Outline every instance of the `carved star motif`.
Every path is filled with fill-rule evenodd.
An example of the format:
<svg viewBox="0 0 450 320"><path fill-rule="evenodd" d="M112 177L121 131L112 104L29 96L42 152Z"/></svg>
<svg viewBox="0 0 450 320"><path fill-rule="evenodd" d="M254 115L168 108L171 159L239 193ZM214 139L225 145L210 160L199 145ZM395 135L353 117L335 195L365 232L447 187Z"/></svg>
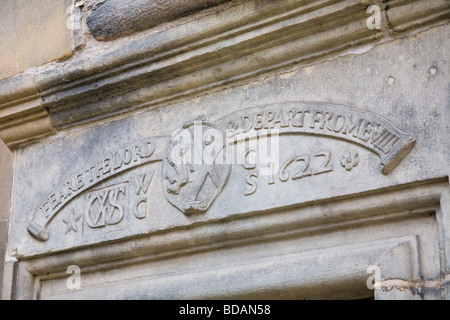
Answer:
<svg viewBox="0 0 450 320"><path fill-rule="evenodd" d="M72 210L72 211L68 217L64 219L63 220L63 221L66 225L66 230L65 234L67 234L71 231L73 230L76 234L78 232L78 228L77 224L80 219L81 219L81 215L76 215L75 210Z"/></svg>

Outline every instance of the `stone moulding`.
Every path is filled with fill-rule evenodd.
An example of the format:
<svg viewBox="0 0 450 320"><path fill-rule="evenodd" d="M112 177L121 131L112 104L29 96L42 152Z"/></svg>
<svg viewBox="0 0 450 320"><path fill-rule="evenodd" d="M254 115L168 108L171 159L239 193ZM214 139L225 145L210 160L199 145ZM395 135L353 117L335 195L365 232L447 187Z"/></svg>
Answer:
<svg viewBox="0 0 450 320"><path fill-rule="evenodd" d="M156 232L140 239L142 247L137 249L142 254L163 254L167 251L168 255L177 254L175 251L186 249L186 246L201 247L207 244L213 246L223 240L225 230L229 231L226 237L231 242L248 238L248 241L254 241L267 232L266 236L270 237L272 232L289 233L289 230L297 228L304 230L327 228L325 221L330 224L362 219L370 219L385 215L389 212L397 214L403 210L413 210L419 207L432 207L439 204L446 183L444 179L436 179L425 182L409 184L395 190L390 189L366 192L362 198L344 197L338 200L329 199L312 203L307 203L301 206L281 208L259 212L257 216L252 211L237 219L216 221L198 222L193 224L188 228L181 229L177 227L167 229L162 232ZM107 248L100 244L90 246L90 253L78 260L81 265L88 265L97 260L100 255L106 256L106 260L140 256L129 251L131 242L136 241L136 237L130 237ZM42 273L46 268L53 273L58 267L58 254L62 256L76 254L77 250L73 251L55 253L54 260L35 264L36 270L29 270L35 273ZM31 259L41 256L49 257L45 254L18 255L20 259ZM390 201L384 203L380 203L380 198L384 198ZM240 228L234 228L238 223ZM333 211L333 215L326 214ZM212 231L206 231L212 227ZM361 211L362 206L366 209Z"/></svg>
<svg viewBox="0 0 450 320"><path fill-rule="evenodd" d="M56 130L51 122L48 111L42 105L42 99L34 83L34 77L30 74L24 74L2 81L2 88L0 98L0 137L11 148L23 142L28 141L30 137L37 139L55 133Z"/></svg>
<svg viewBox="0 0 450 320"><path fill-rule="evenodd" d="M419 277L417 253L418 241L413 236L399 238L378 243L360 243L356 245L330 249L320 252L316 255L301 253L278 256L276 260L272 258L261 259L245 266L236 266L231 264L220 269L221 276L217 276L217 270L209 271L192 272L181 281L179 276L169 276L162 279L142 279L138 282L114 283L105 288L90 288L81 292L70 292L48 298L57 300L62 299L96 299L100 296L106 299L115 299L114 292L120 292L123 299L136 299L136 297L145 297L149 299L159 299L163 297L170 299L178 299L182 297L188 297L192 299L222 299L229 296L244 298L251 297L262 292L271 294L284 290L289 291L306 290L323 281L323 275L327 275L331 280L322 285L322 290L327 291L334 287L344 287L353 290L364 290L367 276L359 266L374 264L374 257L379 257L377 264L382 265L387 256L391 259L392 269L398 270L395 275L405 279L412 279L417 281ZM338 264L340 268L329 267ZM222 290L216 290L217 286L221 286ZM261 274L265 277L254 277ZM204 283L211 284L204 287Z"/></svg>
<svg viewBox="0 0 450 320"><path fill-rule="evenodd" d="M450 16L449 8L450 4L449 0L435 0L431 1L409 0L392 0L388 1L383 1L383 10L385 10L387 19L388 19L390 26L390 32L394 34L398 33L429 23L443 19L448 19Z"/></svg>
<svg viewBox="0 0 450 320"><path fill-rule="evenodd" d="M450 9L447 1L390 1L384 4L381 30L367 28L367 20L370 14L366 13L367 4L358 0L331 1L327 0L304 1L297 0L281 1L235 1L200 12L180 22L173 22L170 28L161 28L142 33L125 42L120 40L112 41L110 48L91 55L89 46L68 61L49 64L0 82L0 136L9 147L13 148L55 133L64 128L96 121L141 108L156 108L175 100L202 93L228 84L246 80L258 75L294 64L305 64L360 45L388 40L401 32L449 18ZM109 0L96 9L101 11L116 2ZM216 4L224 1L212 1Z"/></svg>
<svg viewBox="0 0 450 320"><path fill-rule="evenodd" d="M102 245L50 255L29 257L23 261L26 265L27 271L34 275L32 291L26 294L33 295L41 288L38 284L54 278L62 278L66 275L67 261L76 261L78 266L86 272L105 272L129 265L143 263L153 263L162 259L169 259L186 255L193 255L213 249L247 245L283 238L287 238L337 229L347 225L408 217L426 215L440 203L442 194L447 184L444 180L435 180L427 183L407 185L402 188L382 190L366 193L360 198L342 198L335 201L327 201L296 208L287 208L281 211L269 211L256 215L250 213L236 220L216 221L195 224L190 228L182 229L176 228L141 238L139 246L135 246L136 238L128 239L121 242L113 242L106 246ZM329 249L324 257L334 253L364 250L371 250L375 248L384 249L376 254L363 255L360 257L383 257L385 262L387 253L396 248L395 261L399 261L401 266L405 266L405 261L410 261L413 268L397 268L401 270L418 271L417 246L417 236L408 236L364 244L350 245L344 250ZM57 298L76 298L78 293L87 294L99 294L105 298L108 292L116 292L120 283L111 283L111 287L106 288L100 293L93 288L86 288L82 291L61 293ZM280 257L280 264L297 265L309 265L305 263L311 255L307 252L301 252ZM367 277L364 268L349 270L348 277L354 277L357 273L360 285L365 285ZM217 294L217 290L207 292L196 290L202 287L196 287L194 291L182 293L189 298ZM417 272L402 274L388 274L386 279L417 279ZM248 274L258 270L258 264L251 264L249 268L239 269ZM345 255L345 261L351 261L354 268L357 255ZM204 280L208 283L217 277L217 273L207 273L214 276ZM154 288L155 283L150 280L145 282L145 286ZM372 260L360 264L366 267L377 262ZM295 274L302 275L303 279L313 279L301 272ZM178 278L163 278L172 283ZM289 271L279 275L294 276ZM405 260L401 252L408 253ZM286 281L285 283L298 283L298 281ZM324 270L315 274L326 274ZM157 290L173 292L161 288ZM152 291L144 289L148 295ZM101 256L103 263L98 265ZM246 287L252 291L252 286ZM194 274L188 273L189 278ZM319 263L323 266L329 264Z"/></svg>

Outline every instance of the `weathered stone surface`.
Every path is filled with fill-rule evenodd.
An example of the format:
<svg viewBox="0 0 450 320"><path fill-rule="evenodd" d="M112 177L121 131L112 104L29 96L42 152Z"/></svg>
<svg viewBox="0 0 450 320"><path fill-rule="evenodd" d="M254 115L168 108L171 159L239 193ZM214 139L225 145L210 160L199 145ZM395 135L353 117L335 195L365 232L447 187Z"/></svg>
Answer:
<svg viewBox="0 0 450 320"><path fill-rule="evenodd" d="M158 0L154 1L142 0L136 0L131 2L116 0L96 0L92 5L92 10L89 14L87 20L87 24L94 37L98 40L109 40L128 35L154 27L162 23L186 16L198 11L230 1L230 0Z"/></svg>
<svg viewBox="0 0 450 320"><path fill-rule="evenodd" d="M86 49L69 62L52 64L33 73L33 86L40 94L42 108L50 119L44 120L45 113L40 114L39 121L32 126L36 130L20 130L13 128L6 132L4 139L8 146L12 147L55 132L60 128L76 125L137 109L157 107L186 96L199 94L232 82L243 81L255 75L298 63L306 64L323 59L343 50L369 43L381 43L390 39L385 37L392 33L396 36L403 31L391 32L389 21L381 18L390 7L384 6L380 16L380 28L368 27L368 21L372 21L371 14L359 0L350 0L337 2L289 0L281 2L265 2L255 6L253 1L244 1L231 6L219 6L215 11L198 18L201 23L190 21L172 25L168 28L157 28L152 32L113 42L105 48L99 49L91 42ZM402 20L412 22L406 30L417 28L424 24L445 20L450 9L442 6L441 2L432 2L421 16L407 14ZM0 90L9 100L10 83L1 81ZM0 118L0 123L9 119L8 113ZM11 107L23 102L11 100ZM432 16L439 9L442 15ZM22 99L24 94L19 90L19 94Z"/></svg>
<svg viewBox="0 0 450 320"><path fill-rule="evenodd" d="M26 267L35 274L64 271L68 261L84 269L93 267L100 261L146 258L149 264L126 268L123 272L93 271L83 276L83 291L70 292L62 279L51 278L41 281L41 298L157 298L256 297L277 298L291 292L286 297L327 297L345 289L363 297L371 292L366 290L367 266L376 265L383 269L382 279L399 279L425 288L440 279L439 255L435 216L427 212L435 206L448 182L447 150L444 144L435 144L446 131L446 86L445 54L434 45L449 27L439 27L415 35L415 46L411 47L409 38L390 42L362 54L279 73L242 87L231 88L161 109L124 117L96 126L73 131L17 151L14 212L10 254L22 259L36 256L35 262ZM243 146L244 162L233 163L227 180L215 180L213 171L202 171L205 165L179 167L169 174L163 169L184 146L171 143L171 134L187 127L186 118L201 124L206 120L221 128L222 135L236 138L239 134L256 135L265 129L279 129L279 162L275 166L251 163L251 145L237 144ZM437 297L432 289L421 295L402 290L403 282L395 282L390 294L376 293L377 298L400 298ZM193 210L189 203L205 200L208 205L202 210ZM214 271L197 274L195 260L207 269L214 264ZM219 242L222 250L211 255L201 253L203 248L210 250ZM203 125L201 137L210 142L213 132ZM212 290L212 279L220 279L222 291ZM391 55L403 58L401 63L389 63ZM441 71L432 75L428 71L433 66ZM424 48L434 48L429 55L423 55ZM238 250L231 246L235 241L242 243ZM308 269L308 265L321 266L326 269ZM329 283L318 291L316 283ZM269 270L275 255L278 264ZM390 76L396 79L394 84L387 83ZM248 280L259 276L261 283ZM391 253L377 253L378 247ZM328 269L332 262L341 267ZM322 248L324 256L313 253ZM372 71L361 75L361 68ZM112 284L106 287L98 286L103 282ZM406 88L418 83L413 91ZM31 170L33 174L16 174ZM122 240L115 245L102 245ZM73 254L62 252L77 249ZM139 283L132 278L139 274ZM320 96L322 101L310 102ZM191 191L184 192L188 183ZM425 98L431 95L434 103Z"/></svg>
<svg viewBox="0 0 450 320"><path fill-rule="evenodd" d="M314 255L307 252L300 253L280 254L276 260L271 257L261 258L245 266L234 260L225 265L219 259L221 276L214 272L193 272L182 276L158 279L147 279L131 286L118 284L107 288L100 288L53 297L55 299L96 299L100 297L107 299L117 299L116 292L121 292L124 299L182 299L186 297L197 299L222 299L226 298L245 299L252 298L277 299L281 297L285 299L306 298L309 292L319 297L336 292L337 288L342 291L370 292L365 286L367 275L361 265L369 265L377 263L384 269L392 269L397 264L398 273L390 276L410 278L417 278L415 267L408 262L414 257L410 257L411 243L407 238L398 240L371 245L364 243L349 248L344 256L345 246L337 250L323 250ZM323 274L328 274L330 281L324 281ZM318 283L322 284L320 290L314 290ZM211 257L201 260L210 262ZM390 266L385 265L385 261L389 261ZM300 291L306 296L298 296ZM341 268L333 268L337 264ZM237 253L242 258L243 253ZM379 262L373 259L379 257ZM190 265L186 267L192 270Z"/></svg>
<svg viewBox="0 0 450 320"><path fill-rule="evenodd" d="M39 91L35 84L35 76L31 73L23 73L2 81L2 90L3 94L0 98L0 137L10 148L15 145L29 141L31 137L41 137L46 136L55 132L54 124L52 124L47 111L42 105L42 100L40 96Z"/></svg>
<svg viewBox="0 0 450 320"><path fill-rule="evenodd" d="M31 2L26 0L18 0L14 1L1 1L2 8L0 11L0 21L2 21L2 26L0 29L0 38L2 42L0 49L0 80L22 72L29 68L41 65L45 63L71 54L72 47L71 32L66 23L69 16L66 12L68 7L72 4L71 0L56 1L50 0L40 0Z"/></svg>
<svg viewBox="0 0 450 320"><path fill-rule="evenodd" d="M426 142L431 137L438 137L444 132L446 97L446 70L438 67L445 64L445 54L436 49L434 42L439 42L440 29L433 29L416 36L417 51L409 46L409 42L399 40L373 49L362 56L348 57L281 75L245 87L245 95L240 89L231 89L193 101L189 101L158 111L143 113L136 117L126 118L64 136L56 140L22 149L18 153L16 168L20 171L30 169L36 174L16 177L16 223L25 234L29 219L34 218L29 230L43 241L47 238L46 227L59 231L47 243L37 244L42 249L33 249L34 239L17 233L17 255L37 254L40 250L69 248L79 241L79 245L106 240L101 228L94 228L93 233L87 240L69 229L61 235L64 224L58 226L57 221L68 217L74 211L79 217L94 200L89 201L89 195L77 196L93 189L100 193L111 193L137 208L138 195L137 182L143 182L148 193L156 199L163 199L162 161L167 156L171 134L181 128L187 118L205 115L208 120L217 124L225 136L225 129L258 134L259 127L280 129L280 150L300 150L282 154L272 173L262 175L249 165L247 170L241 163L234 166L221 195L213 203L207 215L196 215L193 219L221 219L231 215L283 207L419 181L444 177L448 174L446 150ZM120 238L192 222L166 201L148 200L146 211L167 212L164 216L153 219L136 219L137 212L128 212L128 221L120 209L111 227L121 229L109 236ZM358 87L355 77L362 68L375 71L379 76L363 76L365 85L371 89L370 93ZM391 55L406 57L403 65L393 65L387 61ZM324 100L344 103L307 102L319 96ZM413 92L406 89L418 81L423 84ZM433 65L441 71L432 76L427 71ZM264 100L256 99L246 104L246 97L257 97L263 94ZM397 79L393 86L388 86L387 79L392 76ZM435 48L425 58L421 55L426 48ZM433 108L425 98L431 94L434 98ZM119 160L132 155L133 160L122 164ZM121 191L134 188L135 197L130 198L131 191ZM130 227L120 228L117 219ZM58 164L48 169L48 163L55 163L56 158ZM356 90L361 95L346 95ZM19 190L21 186L35 191ZM324 189L315 187L324 184L328 186ZM106 227L108 221L102 221L102 227ZM97 196L95 204L103 201ZM118 189L109 191L112 184ZM69 144L72 152L65 151ZM194 104L202 108L191 109ZM216 107L220 100L220 111ZM319 144L315 136L321 137ZM291 102L270 102L278 100Z"/></svg>
<svg viewBox="0 0 450 320"><path fill-rule="evenodd" d="M24 75L0 84L7 94L0 100L3 124L8 126L8 116L19 122L12 130L33 122L19 115L45 111L51 135L23 134L23 141L13 136L9 141L15 152L15 160L9 250L9 280L12 298L63 299L97 299L315 298L448 299L447 285L450 269L449 119L448 21L441 17L424 22L420 31L408 27L394 32L384 16L367 18L372 12L358 1L291 1L281 4L242 1L217 13L229 22L239 12L246 18L226 32L227 23L217 24L205 34L187 37L188 31L198 27L197 21L167 28L105 44L90 40L86 49L66 64L53 63L30 78ZM89 60L97 45L106 48ZM13 88L30 82L22 94ZM213 23L206 15L198 23ZM383 15L396 5L383 7ZM79 286L74 288L69 280L74 278Z"/></svg>

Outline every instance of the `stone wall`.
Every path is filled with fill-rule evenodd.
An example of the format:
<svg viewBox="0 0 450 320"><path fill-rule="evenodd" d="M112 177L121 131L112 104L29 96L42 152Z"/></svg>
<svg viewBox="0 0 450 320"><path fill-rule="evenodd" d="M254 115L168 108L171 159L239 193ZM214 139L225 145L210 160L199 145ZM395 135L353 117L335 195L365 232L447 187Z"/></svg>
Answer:
<svg viewBox="0 0 450 320"><path fill-rule="evenodd" d="M69 0L62 1L44 0L33 1L23 0L9 1L1 0L0 4L2 8L0 12L0 20L2 24L0 31L1 44L0 49L0 79L5 79L17 74L21 73L30 68L36 67L54 60L69 58L72 54L72 32L67 26L67 21L70 16L68 10L73 2ZM0 297L2 285L5 253L7 235L12 181L13 161L13 154L1 140L0 142L0 264Z"/></svg>
<svg viewBox="0 0 450 320"><path fill-rule="evenodd" d="M21 73L30 68L38 66L53 60L65 58L72 54L72 43L71 30L67 28L67 21L70 15L66 12L73 2L69 0L54 1L50 0L40 0L36 1L18 0L12 1L2 0L0 2L2 9L0 12L0 21L2 21L2 28L0 28L0 39L2 39L2 45L0 48L0 55L2 58L0 62L0 79L4 79L16 74Z"/></svg>
<svg viewBox="0 0 450 320"><path fill-rule="evenodd" d="M450 2L446 1L405 0L377 1L302 1L298 0L164 1L160 7L149 1L90 0L77 2L69 11L72 23L70 51L65 60L52 61L0 81L0 137L14 154L9 233L2 294L5 299L205 299L217 298L296 299L306 298L448 299L450 267L449 221L450 207L449 170L449 75L448 62Z"/></svg>

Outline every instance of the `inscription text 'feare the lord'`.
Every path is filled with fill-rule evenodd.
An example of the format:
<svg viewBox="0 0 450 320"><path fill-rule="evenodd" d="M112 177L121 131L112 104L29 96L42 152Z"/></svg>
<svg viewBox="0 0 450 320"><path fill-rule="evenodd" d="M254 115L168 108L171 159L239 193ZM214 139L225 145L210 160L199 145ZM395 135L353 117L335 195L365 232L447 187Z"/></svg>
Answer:
<svg viewBox="0 0 450 320"><path fill-rule="evenodd" d="M89 166L73 175L70 179L61 184L50 193L39 207L28 227L28 231L37 238L44 241L48 239L48 232L45 228L57 212L63 208L65 204L89 188L110 177L133 167L149 162L152 155L154 153L155 147L151 140L147 139L124 146L112 153L107 155L100 160L93 163Z"/></svg>

